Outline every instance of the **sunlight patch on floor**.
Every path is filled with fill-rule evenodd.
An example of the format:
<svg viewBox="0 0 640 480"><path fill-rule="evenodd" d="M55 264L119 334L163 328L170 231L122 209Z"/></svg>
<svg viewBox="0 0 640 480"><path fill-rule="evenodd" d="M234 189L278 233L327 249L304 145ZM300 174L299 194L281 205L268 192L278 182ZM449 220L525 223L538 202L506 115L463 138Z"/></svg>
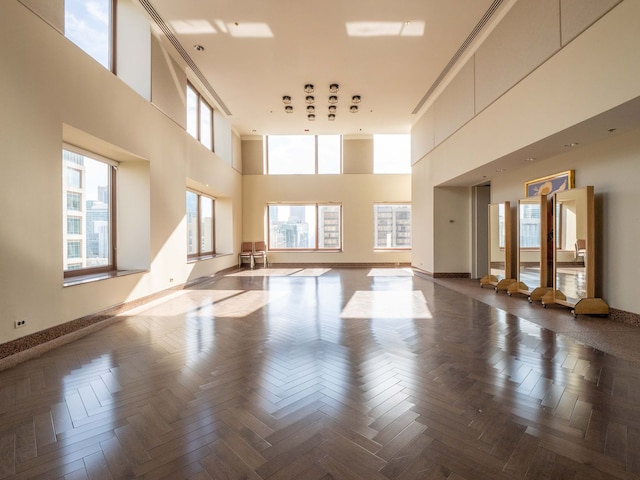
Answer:
<svg viewBox="0 0 640 480"><path fill-rule="evenodd" d="M413 272L411 268L407 267L408 268L372 268L366 276L381 276L404 277L409 277L413 276Z"/></svg>
<svg viewBox="0 0 640 480"><path fill-rule="evenodd" d="M428 306L424 294L420 291L356 291L346 304L341 314L341 318L401 319L412 318L419 318L424 319L433 318Z"/></svg>

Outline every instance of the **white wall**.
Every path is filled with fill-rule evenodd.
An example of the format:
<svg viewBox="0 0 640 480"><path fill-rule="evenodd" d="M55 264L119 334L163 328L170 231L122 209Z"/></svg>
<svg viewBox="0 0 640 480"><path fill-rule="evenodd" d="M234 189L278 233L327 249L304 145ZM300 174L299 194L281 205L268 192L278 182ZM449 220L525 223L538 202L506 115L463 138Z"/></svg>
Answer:
<svg viewBox="0 0 640 480"><path fill-rule="evenodd" d="M202 275L209 275L235 264L234 246L240 242L241 211L229 209L220 228L228 233L222 247L228 255L197 263L186 263L185 191L188 182L196 182L204 192L219 199L222 204L241 203L240 175L227 161L208 151L188 135L180 125L184 118L170 118L65 38L59 32L17 1L4 1L0 18L0 90L3 104L0 110L0 155L2 170L0 177L0 217L2 221L0 242L0 343L93 313L123 302L146 296ZM146 216L132 228L136 215L123 214L119 224L119 240L133 245L124 261L131 266L146 265L146 272L63 288L62 253L62 141L80 143L80 147L126 162L127 181L143 183L138 194L121 199L119 209L132 209ZM174 97L163 104L171 105L184 96L184 82L176 82L173 89L165 85L164 94ZM27 319L27 326L18 330L13 328L14 320Z"/></svg>

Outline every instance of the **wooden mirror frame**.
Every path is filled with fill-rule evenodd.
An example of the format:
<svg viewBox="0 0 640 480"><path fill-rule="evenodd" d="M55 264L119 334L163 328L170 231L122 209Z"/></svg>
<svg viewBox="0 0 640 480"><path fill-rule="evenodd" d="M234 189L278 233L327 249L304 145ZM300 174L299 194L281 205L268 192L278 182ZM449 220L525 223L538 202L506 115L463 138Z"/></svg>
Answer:
<svg viewBox="0 0 640 480"><path fill-rule="evenodd" d="M487 285L493 286L497 292L507 290L509 285L516 281L512 273L512 239L511 216L510 201L505 202L488 204L488 274L479 279L481 288ZM496 260L493 256L493 243L496 237L500 237L499 226L499 222L495 222L495 218L499 216L499 210L502 205L504 216L504 220L503 224L504 232L504 276L501 278L493 273L493 265ZM498 215L493 214L497 208Z"/></svg>

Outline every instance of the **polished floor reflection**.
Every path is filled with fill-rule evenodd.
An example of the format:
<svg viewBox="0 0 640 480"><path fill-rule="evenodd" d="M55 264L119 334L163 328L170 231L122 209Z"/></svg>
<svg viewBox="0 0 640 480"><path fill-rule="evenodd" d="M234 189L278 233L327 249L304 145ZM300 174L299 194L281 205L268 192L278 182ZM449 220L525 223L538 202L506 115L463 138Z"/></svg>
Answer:
<svg viewBox="0 0 640 480"><path fill-rule="evenodd" d="M640 479L640 363L609 342L606 354L572 335L559 334L539 323L575 322L568 313L554 308L546 309L475 286L467 281L437 281L414 276L408 269L259 269L218 276L122 315L122 321L0 374L0 479L160 478L175 479L493 479ZM613 328L603 319L584 321L593 339Z"/></svg>

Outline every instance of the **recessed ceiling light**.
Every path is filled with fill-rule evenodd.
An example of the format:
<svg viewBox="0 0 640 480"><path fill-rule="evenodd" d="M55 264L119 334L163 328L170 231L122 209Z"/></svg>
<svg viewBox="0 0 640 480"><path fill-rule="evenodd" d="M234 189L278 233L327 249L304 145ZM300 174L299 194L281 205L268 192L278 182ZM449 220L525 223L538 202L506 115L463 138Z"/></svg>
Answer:
<svg viewBox="0 0 640 480"><path fill-rule="evenodd" d="M286 95L282 97L282 102L285 104L290 104L291 102L291 97L287 95Z"/></svg>
<svg viewBox="0 0 640 480"><path fill-rule="evenodd" d="M524 160L526 162L532 162L536 160L535 157L529 157Z"/></svg>
<svg viewBox="0 0 640 480"><path fill-rule="evenodd" d="M312 96L306 96L305 101L308 104L313 104L315 102L315 98Z"/></svg>
<svg viewBox="0 0 640 480"><path fill-rule="evenodd" d="M497 173L502 173L506 172L506 169L502 168L499 168L497 169L496 170Z"/></svg>
<svg viewBox="0 0 640 480"><path fill-rule="evenodd" d="M308 120L311 121L315 121L315 115L313 114L309 114L308 116Z"/></svg>
<svg viewBox="0 0 640 480"><path fill-rule="evenodd" d="M352 103L356 104L359 103L360 103L361 99L360 95L356 95L352 96Z"/></svg>
<svg viewBox="0 0 640 480"><path fill-rule="evenodd" d="M335 114L329 114L328 116L328 120L331 121L335 121L335 116L336 118Z"/></svg>
<svg viewBox="0 0 640 480"><path fill-rule="evenodd" d="M332 104L336 104L338 101L338 97L334 95L331 95L328 100L329 103Z"/></svg>
<svg viewBox="0 0 640 480"><path fill-rule="evenodd" d="M577 142L570 142L572 143L564 144L564 147L575 147L579 145L579 143Z"/></svg>
<svg viewBox="0 0 640 480"><path fill-rule="evenodd" d="M358 113L358 107L355 105L350 106L350 109L349 109L351 113Z"/></svg>
<svg viewBox="0 0 640 480"><path fill-rule="evenodd" d="M200 44L194 44L193 47L196 51L201 52L205 50L205 47Z"/></svg>
<svg viewBox="0 0 640 480"><path fill-rule="evenodd" d="M331 84L329 88L330 93L337 93L339 90L339 85L336 83L332 84Z"/></svg>
<svg viewBox="0 0 640 480"><path fill-rule="evenodd" d="M290 105L286 105L285 108L285 112L288 113L292 113L293 111L293 107Z"/></svg>
<svg viewBox="0 0 640 480"><path fill-rule="evenodd" d="M616 128L612 128L608 129L608 132L612 133L618 129Z"/></svg>
<svg viewBox="0 0 640 480"><path fill-rule="evenodd" d="M314 91L314 85L312 84L306 84L304 87L304 92L307 93L313 93Z"/></svg>
<svg viewBox="0 0 640 480"><path fill-rule="evenodd" d="M335 113L337 109L338 108L334 105L331 105L328 107L329 113Z"/></svg>

